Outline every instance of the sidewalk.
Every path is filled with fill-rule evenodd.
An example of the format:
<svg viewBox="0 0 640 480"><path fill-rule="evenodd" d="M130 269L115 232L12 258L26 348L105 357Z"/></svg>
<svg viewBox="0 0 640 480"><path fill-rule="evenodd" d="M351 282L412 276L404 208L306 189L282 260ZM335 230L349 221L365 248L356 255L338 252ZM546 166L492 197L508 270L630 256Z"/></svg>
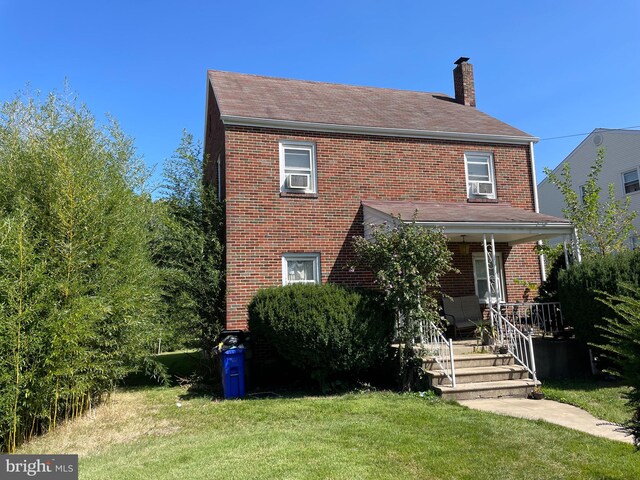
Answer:
<svg viewBox="0 0 640 480"><path fill-rule="evenodd" d="M593 435L633 444L633 438L617 431L615 426L597 418L577 407L549 400L533 400L521 398L503 398L478 399L458 401L462 405L473 409L491 412L504 415L536 420L539 419Z"/></svg>

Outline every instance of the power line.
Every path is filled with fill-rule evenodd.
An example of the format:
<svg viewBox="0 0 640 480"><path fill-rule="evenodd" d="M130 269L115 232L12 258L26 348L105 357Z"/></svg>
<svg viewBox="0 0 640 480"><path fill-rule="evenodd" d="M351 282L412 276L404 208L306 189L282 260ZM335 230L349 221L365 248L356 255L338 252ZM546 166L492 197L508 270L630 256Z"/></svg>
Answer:
<svg viewBox="0 0 640 480"><path fill-rule="evenodd" d="M550 140L561 139L587 135L593 132L587 132L585 133L580 133L561 136L544 138L540 139L540 141ZM602 130L615 131L619 131L630 130L640 128L640 124L639 126L633 126L621 128L613 129L604 129Z"/></svg>

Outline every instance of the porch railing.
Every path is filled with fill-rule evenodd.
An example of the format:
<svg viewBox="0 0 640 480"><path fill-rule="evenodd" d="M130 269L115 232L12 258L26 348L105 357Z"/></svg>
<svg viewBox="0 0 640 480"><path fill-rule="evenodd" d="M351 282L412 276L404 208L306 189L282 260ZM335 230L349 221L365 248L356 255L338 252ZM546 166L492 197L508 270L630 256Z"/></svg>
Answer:
<svg viewBox="0 0 640 480"><path fill-rule="evenodd" d="M452 339L446 338L440 328L431 321L427 320L421 324L421 342L429 355L432 355L434 359L451 383L452 387L456 387L456 379L455 372L454 355Z"/></svg>
<svg viewBox="0 0 640 480"><path fill-rule="evenodd" d="M532 330L534 334L539 334L544 336L553 334L564 330L564 325L561 308L559 302L548 302L544 303L500 303L500 312L517 328L524 332Z"/></svg>
<svg viewBox="0 0 640 480"><path fill-rule="evenodd" d="M506 345L510 353L514 356L515 360L526 368L536 383L537 380L536 368L532 336L532 330L530 329L524 332L517 326L512 323L506 316L501 313L501 308L494 304L491 308L492 323L497 332L498 340L502 345Z"/></svg>

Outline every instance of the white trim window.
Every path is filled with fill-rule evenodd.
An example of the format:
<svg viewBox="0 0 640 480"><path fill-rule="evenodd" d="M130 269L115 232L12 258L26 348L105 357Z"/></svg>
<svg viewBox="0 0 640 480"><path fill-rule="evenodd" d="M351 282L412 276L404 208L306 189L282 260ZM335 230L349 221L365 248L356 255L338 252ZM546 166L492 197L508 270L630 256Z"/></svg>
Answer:
<svg viewBox="0 0 640 480"><path fill-rule="evenodd" d="M487 271L484 253L481 252L472 254L474 279L476 295L479 297L480 303L486 303L487 300L488 290ZM502 285L505 285L502 255L500 252L496 252L496 257L497 263L496 267L498 275L497 284L500 300L505 302L505 290Z"/></svg>
<svg viewBox="0 0 640 480"><path fill-rule="evenodd" d="M288 141L280 141L279 147L280 169L280 191L291 193L317 193L316 156L315 144L312 142Z"/></svg>
<svg viewBox="0 0 640 480"><path fill-rule="evenodd" d="M284 254L282 257L282 271L283 285L298 283L320 283L320 257L319 253L305 253L303 254Z"/></svg>
<svg viewBox="0 0 640 480"><path fill-rule="evenodd" d="M496 199L496 187L495 182L493 154L486 152L467 152L464 154L465 162L465 169L467 184L467 194L468 198L477 198Z"/></svg>
<svg viewBox="0 0 640 480"><path fill-rule="evenodd" d="M640 191L640 178L638 172L638 167L633 169L622 173L622 178L623 190L625 194L628 194Z"/></svg>

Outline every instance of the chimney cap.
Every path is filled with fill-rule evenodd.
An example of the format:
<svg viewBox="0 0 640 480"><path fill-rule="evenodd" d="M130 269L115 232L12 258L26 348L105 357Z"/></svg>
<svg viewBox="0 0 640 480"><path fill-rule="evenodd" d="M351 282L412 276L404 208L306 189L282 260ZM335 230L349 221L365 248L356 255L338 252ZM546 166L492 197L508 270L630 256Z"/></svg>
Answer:
<svg viewBox="0 0 640 480"><path fill-rule="evenodd" d="M455 62L453 62L457 65L459 65L463 63L465 63L471 58L465 57L461 57Z"/></svg>

